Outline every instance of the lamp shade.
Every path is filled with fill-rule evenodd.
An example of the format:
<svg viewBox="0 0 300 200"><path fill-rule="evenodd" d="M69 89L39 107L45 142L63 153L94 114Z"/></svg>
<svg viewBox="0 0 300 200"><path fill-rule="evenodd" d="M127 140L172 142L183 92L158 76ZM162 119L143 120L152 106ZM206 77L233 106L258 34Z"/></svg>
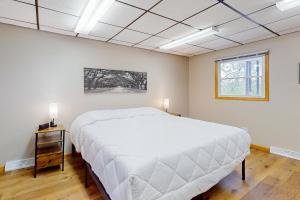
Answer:
<svg viewBox="0 0 300 200"><path fill-rule="evenodd" d="M167 110L169 109L170 103L169 99L167 98L165 98L163 102L164 109Z"/></svg>
<svg viewBox="0 0 300 200"><path fill-rule="evenodd" d="M57 103L50 103L49 106L49 115L50 119L52 119L57 118L58 112L58 107Z"/></svg>

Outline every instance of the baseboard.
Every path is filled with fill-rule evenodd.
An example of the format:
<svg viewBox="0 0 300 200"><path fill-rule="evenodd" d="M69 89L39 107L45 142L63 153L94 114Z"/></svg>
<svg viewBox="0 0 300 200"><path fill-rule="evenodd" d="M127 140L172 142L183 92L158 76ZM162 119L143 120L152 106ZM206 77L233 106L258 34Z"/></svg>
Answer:
<svg viewBox="0 0 300 200"><path fill-rule="evenodd" d="M29 158L27 159L18 160L10 161L6 162L5 168L5 172L8 172L16 170L30 167L34 166L34 158Z"/></svg>
<svg viewBox="0 0 300 200"><path fill-rule="evenodd" d="M260 145L255 144L251 144L250 147L250 148L260 151L268 153L270 153L270 148L269 147L265 147Z"/></svg>
<svg viewBox="0 0 300 200"><path fill-rule="evenodd" d="M0 175L3 175L4 174L5 166L6 165L1 165L0 163Z"/></svg>
<svg viewBox="0 0 300 200"><path fill-rule="evenodd" d="M269 151L273 154L274 154L290 158L298 160L300 160L300 153L298 152L297 152L290 150L277 147L271 147L270 150L272 151Z"/></svg>

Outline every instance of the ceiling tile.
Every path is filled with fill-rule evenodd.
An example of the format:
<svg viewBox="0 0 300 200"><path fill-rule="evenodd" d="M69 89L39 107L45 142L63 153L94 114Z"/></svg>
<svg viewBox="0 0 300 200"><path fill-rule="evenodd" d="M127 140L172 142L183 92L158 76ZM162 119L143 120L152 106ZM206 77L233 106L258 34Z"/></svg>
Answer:
<svg viewBox="0 0 300 200"><path fill-rule="evenodd" d="M180 38L184 36L198 31L198 30L192 28L186 25L180 24L178 24L166 30L158 35L169 39L175 40Z"/></svg>
<svg viewBox="0 0 300 200"><path fill-rule="evenodd" d="M35 5L35 0L20 0L23 2Z"/></svg>
<svg viewBox="0 0 300 200"><path fill-rule="evenodd" d="M79 16L80 16L86 5L88 1L89 0L39 0L39 6L40 6L58 11L74 15Z"/></svg>
<svg viewBox="0 0 300 200"><path fill-rule="evenodd" d="M99 21L107 23L118 26L120 26L124 27L128 25L141 15L141 14L145 12L141 10L115 1L111 8L106 12L104 16L99 19Z"/></svg>
<svg viewBox="0 0 300 200"><path fill-rule="evenodd" d="M142 33L126 29L123 31L114 38L114 39L128 42L133 43L137 43L151 36L148 35L143 33Z"/></svg>
<svg viewBox="0 0 300 200"><path fill-rule="evenodd" d="M14 20L3 18L0 17L0 23L10 24L12 25L24 27L33 29L37 29L37 25L32 23L17 21L18 20Z"/></svg>
<svg viewBox="0 0 300 200"><path fill-rule="evenodd" d="M280 20L286 18L300 14L300 7L297 7L283 12L279 10L276 6L273 6L269 8L256 13L249 15L249 17L262 24L266 24Z"/></svg>
<svg viewBox="0 0 300 200"><path fill-rule="evenodd" d="M175 22L150 13L148 13L146 14L131 25L129 27L130 29L137 30L142 32L151 34L155 34L175 24Z"/></svg>
<svg viewBox="0 0 300 200"><path fill-rule="evenodd" d="M184 22L196 28L203 29L213 26L216 26L234 19L241 17L240 15L223 5L222 4L218 4L215 6L185 21Z"/></svg>
<svg viewBox="0 0 300 200"><path fill-rule="evenodd" d="M241 32L227 37L230 39L243 43L247 43L256 41L264 39L275 36L275 35L271 33L265 29L260 27L256 27L258 28L254 28L247 31Z"/></svg>
<svg viewBox="0 0 300 200"><path fill-rule="evenodd" d="M0 17L5 18L17 20L25 22L36 23L35 8L34 6L23 3L18 2L10 0L1 0L0 3Z"/></svg>
<svg viewBox="0 0 300 200"><path fill-rule="evenodd" d="M200 44L215 40L219 39L220 38L214 35L209 35L211 36L206 36L208 37L201 38L195 41L191 42L189 42L189 44L198 45L202 45Z"/></svg>
<svg viewBox="0 0 300 200"><path fill-rule="evenodd" d="M187 18L200 11L205 9L214 4L218 2L217 0L168 0L164 0L159 4L151 10L151 11L162 15L176 20L181 21Z"/></svg>
<svg viewBox="0 0 300 200"><path fill-rule="evenodd" d="M154 49L155 51L165 53L173 54L175 51L163 49Z"/></svg>
<svg viewBox="0 0 300 200"><path fill-rule="evenodd" d="M134 43L124 42L126 41L115 40L111 40L108 42L112 43L126 46L132 46L133 44Z"/></svg>
<svg viewBox="0 0 300 200"><path fill-rule="evenodd" d="M237 43L231 42L231 41L220 38L221 39L213 40L213 41L201 44L201 46L206 48L211 49L218 50L227 48L239 45Z"/></svg>
<svg viewBox="0 0 300 200"><path fill-rule="evenodd" d="M200 47L192 46L193 47L183 49L178 51L178 52L190 54L197 54L210 52L212 50L205 49Z"/></svg>
<svg viewBox="0 0 300 200"><path fill-rule="evenodd" d="M39 12L40 25L61 29L68 31L74 31L78 20L79 18L77 17L61 13L56 12L49 10L41 8L40 7Z"/></svg>
<svg viewBox="0 0 300 200"><path fill-rule="evenodd" d="M176 55L188 57L192 56L192 54L184 53L182 53L177 51L175 52L171 53Z"/></svg>
<svg viewBox="0 0 300 200"><path fill-rule="evenodd" d="M171 42L171 40L158 37L152 37L146 40L139 44L142 45L148 46L152 47L156 47L155 48L163 45L169 42Z"/></svg>
<svg viewBox="0 0 300 200"><path fill-rule="evenodd" d="M148 9L155 5L158 1L159 3L159 0L119 0L122 2L128 3L128 4L139 7L144 9Z"/></svg>
<svg viewBox="0 0 300 200"><path fill-rule="evenodd" d="M281 36L282 35L290 33L300 32L300 25L299 27L291 29L289 29L278 32Z"/></svg>
<svg viewBox="0 0 300 200"><path fill-rule="evenodd" d="M179 51L187 48L191 48L193 46L188 44L185 44L178 46L168 50L175 51Z"/></svg>
<svg viewBox="0 0 300 200"><path fill-rule="evenodd" d="M150 46L142 45L138 45L134 46L134 47L146 49L150 50L154 50L155 48Z"/></svg>
<svg viewBox="0 0 300 200"><path fill-rule="evenodd" d="M106 38L93 36L84 34L79 34L78 37L83 38L95 40L101 41L105 41L108 39Z"/></svg>
<svg viewBox="0 0 300 200"><path fill-rule="evenodd" d="M259 10L275 4L278 0L225 0L225 3L229 4L231 6L240 11L244 14L248 14Z"/></svg>
<svg viewBox="0 0 300 200"><path fill-rule="evenodd" d="M214 50L210 50L202 48L203 49L192 54L194 55L198 55L208 53L213 51Z"/></svg>
<svg viewBox="0 0 300 200"><path fill-rule="evenodd" d="M220 26L218 27L219 31L218 35L222 36L226 36L230 35L247 30L253 28L257 27L258 25L244 18L239 18L241 19L238 19Z"/></svg>
<svg viewBox="0 0 300 200"><path fill-rule="evenodd" d="M102 23L97 23L96 25L90 33L89 35L100 37L109 38L113 37L113 36L122 30L122 28L114 26L109 25Z"/></svg>
<svg viewBox="0 0 300 200"><path fill-rule="evenodd" d="M267 27L276 32L282 32L280 33L285 34L291 32L295 32L296 29L300 27L300 15L296 15L296 16L288 18L272 23L268 24Z"/></svg>
<svg viewBox="0 0 300 200"><path fill-rule="evenodd" d="M75 36L77 34L71 31L67 31L63 30L50 27L42 26L40 26L40 30L49 32L56 33L60 34L65 35Z"/></svg>

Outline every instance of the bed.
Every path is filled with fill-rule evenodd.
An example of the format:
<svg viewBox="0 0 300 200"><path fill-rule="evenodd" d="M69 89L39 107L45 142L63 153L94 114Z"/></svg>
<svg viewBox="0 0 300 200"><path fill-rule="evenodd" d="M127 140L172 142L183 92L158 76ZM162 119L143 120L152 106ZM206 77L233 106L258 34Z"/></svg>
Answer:
<svg viewBox="0 0 300 200"><path fill-rule="evenodd" d="M235 127L181 117L174 116L154 108L143 107L138 108L90 111L79 116L75 119L71 127L71 140L75 150L80 153L98 186L103 189L108 199L115 200L188 200L208 190L226 176L231 173L238 164L243 163L243 180L244 178L244 159L250 152L250 136L245 130Z"/></svg>

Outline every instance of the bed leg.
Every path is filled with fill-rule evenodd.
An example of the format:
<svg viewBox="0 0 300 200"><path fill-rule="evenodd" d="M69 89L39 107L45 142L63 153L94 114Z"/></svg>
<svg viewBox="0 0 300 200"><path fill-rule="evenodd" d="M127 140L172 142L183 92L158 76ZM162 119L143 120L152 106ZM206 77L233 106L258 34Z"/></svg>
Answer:
<svg viewBox="0 0 300 200"><path fill-rule="evenodd" d="M243 160L242 165L242 180L245 181L245 160Z"/></svg>
<svg viewBox="0 0 300 200"><path fill-rule="evenodd" d="M88 186L88 170L87 166L88 168L86 161L85 161L84 165L85 163L85 188L89 187Z"/></svg>
<svg viewBox="0 0 300 200"><path fill-rule="evenodd" d="M74 144L72 144L72 157L75 157L76 152Z"/></svg>

